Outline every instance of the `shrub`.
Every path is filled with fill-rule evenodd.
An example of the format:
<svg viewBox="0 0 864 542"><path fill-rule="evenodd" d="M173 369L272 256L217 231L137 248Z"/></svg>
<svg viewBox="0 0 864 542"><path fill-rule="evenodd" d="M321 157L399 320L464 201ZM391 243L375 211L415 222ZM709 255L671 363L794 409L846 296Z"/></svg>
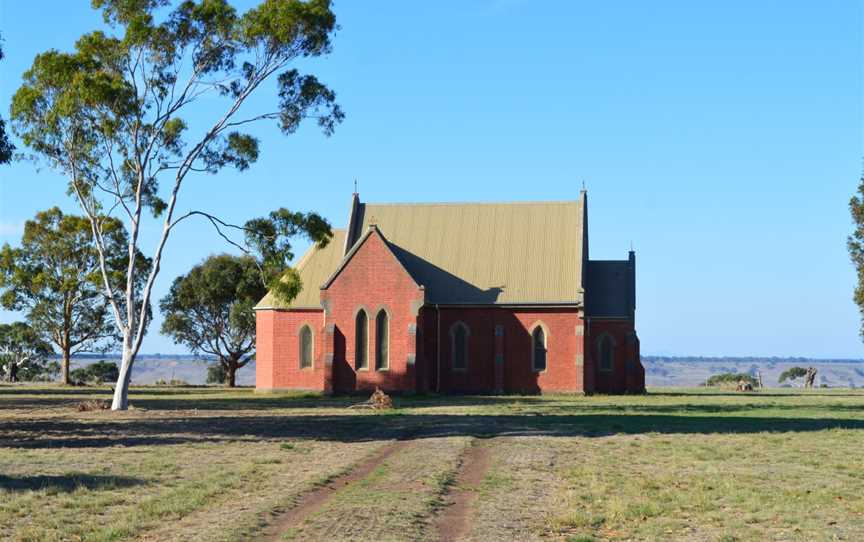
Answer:
<svg viewBox="0 0 864 542"><path fill-rule="evenodd" d="M70 374L71 381L80 384L97 384L109 382L116 382L119 376L119 370L116 363L102 360L87 366L75 369Z"/></svg>
<svg viewBox="0 0 864 542"><path fill-rule="evenodd" d="M720 373L722 374L713 375L706 380L703 386L712 387L737 386L739 381L743 380L755 388L758 386L758 382L752 375L744 373Z"/></svg>
<svg viewBox="0 0 864 542"><path fill-rule="evenodd" d="M206 382L209 384L224 384L227 377L227 372L225 366L219 361L208 366L207 373L207 378Z"/></svg>

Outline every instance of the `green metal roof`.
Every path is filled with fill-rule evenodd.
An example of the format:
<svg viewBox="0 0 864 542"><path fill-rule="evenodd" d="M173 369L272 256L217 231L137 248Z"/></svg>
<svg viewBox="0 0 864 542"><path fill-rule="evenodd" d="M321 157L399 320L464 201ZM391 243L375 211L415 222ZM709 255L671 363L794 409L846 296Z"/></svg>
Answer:
<svg viewBox="0 0 864 542"><path fill-rule="evenodd" d="M558 202L384 204L365 204L355 200L349 222L351 239L345 240L346 233L340 230L326 248L313 247L298 266L304 286L300 296L289 305L279 304L268 294L256 308L296 308L319 307L319 288L353 256L350 250L374 224L415 281L425 287L427 303L479 305L502 304L526 305L583 304L583 260L587 258L587 237L584 230L587 211L584 192L578 200Z"/></svg>

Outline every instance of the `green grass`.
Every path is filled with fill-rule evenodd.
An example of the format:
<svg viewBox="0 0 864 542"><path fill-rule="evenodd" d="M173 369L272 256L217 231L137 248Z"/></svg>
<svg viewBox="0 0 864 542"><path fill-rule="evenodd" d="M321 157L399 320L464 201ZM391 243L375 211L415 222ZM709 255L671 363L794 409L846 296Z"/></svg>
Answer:
<svg viewBox="0 0 864 542"><path fill-rule="evenodd" d="M713 389L658 389L645 396L395 397L396 410L385 414L345 408L363 397L324 397L307 393L257 394L248 389L228 391L216 388L133 388L129 412L76 412L78 401L109 398L110 389L0 384L0 533L15 540L121 540L142 537L152 540L242 540L254 535L275 511L289 509L301 494L346 471L393 438L407 438L413 442L363 479L341 491L297 534L362 539L427 538L463 448L474 438L490 439L491 463L477 494L470 535L475 539L652 540L854 540L864 529L864 393L854 390L772 390L745 394Z"/></svg>

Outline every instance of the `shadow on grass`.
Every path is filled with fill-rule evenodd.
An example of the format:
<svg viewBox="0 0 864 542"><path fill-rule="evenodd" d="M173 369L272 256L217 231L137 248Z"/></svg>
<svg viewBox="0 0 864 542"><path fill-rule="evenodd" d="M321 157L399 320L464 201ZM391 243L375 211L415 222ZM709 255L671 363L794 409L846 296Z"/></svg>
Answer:
<svg viewBox="0 0 864 542"><path fill-rule="evenodd" d="M85 488L91 490L105 490L142 485L147 483L143 480L136 478L117 476L105 476L76 473L77 474L59 475L13 476L0 474L0 490L13 491L33 491L46 490L50 492L72 492L80 488Z"/></svg>
<svg viewBox="0 0 864 542"><path fill-rule="evenodd" d="M162 417L155 419L115 420L86 420L27 419L0 424L0 447L17 448L76 448L166 445L190 443L300 439L346 442L356 442L392 439L461 436L491 437L496 436L599 437L617 434L733 434L806 432L842 429L864 430L864 419L721 416L680 416L656 414L496 415L444 415L394 414L297 416L256 416Z"/></svg>

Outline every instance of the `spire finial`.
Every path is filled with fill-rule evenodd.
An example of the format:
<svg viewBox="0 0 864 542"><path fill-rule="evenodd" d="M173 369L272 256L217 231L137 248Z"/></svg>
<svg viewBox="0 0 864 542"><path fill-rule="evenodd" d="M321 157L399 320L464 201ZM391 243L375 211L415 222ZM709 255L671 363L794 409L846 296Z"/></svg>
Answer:
<svg viewBox="0 0 864 542"><path fill-rule="evenodd" d="M355 176L354 183L354 194L358 194L358 181L356 177Z"/></svg>
<svg viewBox="0 0 864 542"><path fill-rule="evenodd" d="M584 179L582 181L582 189L581 189L584 193L586 190L586 183Z"/></svg>

